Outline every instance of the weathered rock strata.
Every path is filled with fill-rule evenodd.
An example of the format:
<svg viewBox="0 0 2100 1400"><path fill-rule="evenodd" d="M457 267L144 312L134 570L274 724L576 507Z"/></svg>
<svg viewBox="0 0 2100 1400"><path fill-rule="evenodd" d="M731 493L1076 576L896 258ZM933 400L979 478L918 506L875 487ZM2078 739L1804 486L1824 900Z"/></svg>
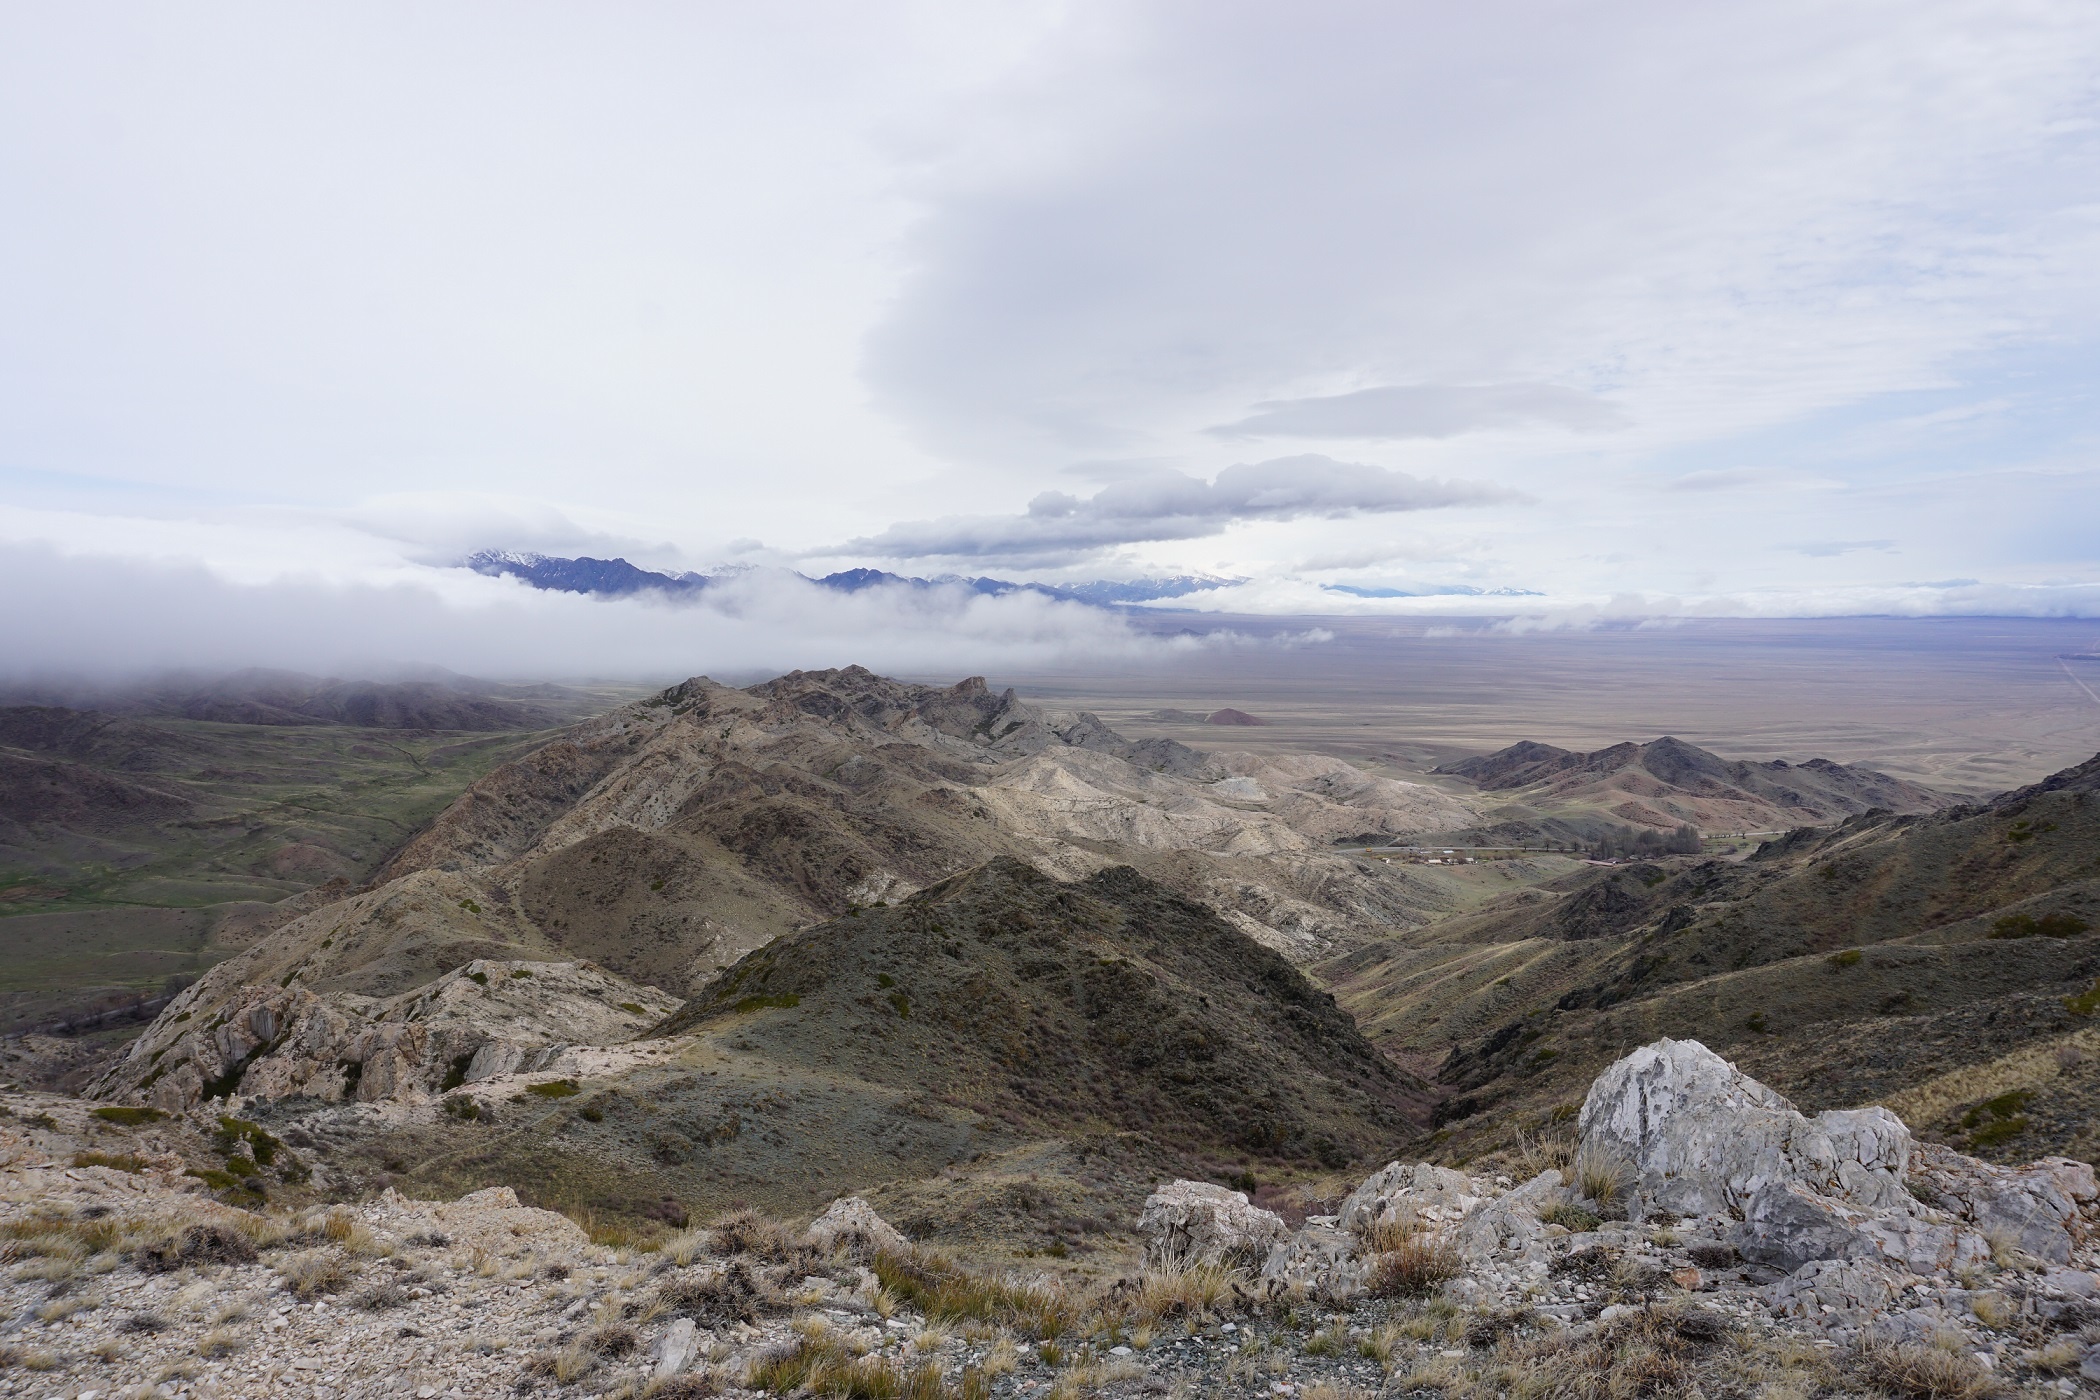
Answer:
<svg viewBox="0 0 2100 1400"><path fill-rule="evenodd" d="M569 1047L629 1041L677 1009L679 1001L584 964L477 959L427 985L388 999L317 993L300 986L247 986L208 1012L198 988L185 992L89 1091L96 1096L178 1111L207 1098L238 1096L272 1099L305 1097L326 1101L420 1101L497 1076L555 1069Z"/></svg>

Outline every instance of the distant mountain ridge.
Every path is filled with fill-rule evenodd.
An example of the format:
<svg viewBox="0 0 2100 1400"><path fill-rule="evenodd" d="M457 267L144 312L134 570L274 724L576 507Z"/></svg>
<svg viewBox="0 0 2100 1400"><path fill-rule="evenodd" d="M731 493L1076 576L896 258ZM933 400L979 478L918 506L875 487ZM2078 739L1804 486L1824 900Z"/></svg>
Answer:
<svg viewBox="0 0 2100 1400"><path fill-rule="evenodd" d="M1586 754L1525 740L1496 752L1441 765L1433 773L1469 779L1484 793L1507 793L1512 803L1539 812L1585 807L1641 826L1666 827L1688 822L1704 830L1766 829L1821 824L1880 808L1901 814L1929 813L1956 805L1960 799L1883 773L1819 758L1803 762L1730 760L1666 735L1649 743L1626 742ZM1509 811L1498 820L1523 820L1522 812Z"/></svg>
<svg viewBox="0 0 2100 1400"><path fill-rule="evenodd" d="M1099 580L1060 585L948 574L929 579L858 567L818 577L794 575L833 591L852 593L886 585L920 589L959 586L990 596L1029 591L1060 600L1109 607L1157 601L1239 584L1246 580L1212 575L1181 575L1123 581ZM622 597L651 590L674 596L691 596L747 570L727 570L712 574L691 571L668 573L643 569L624 559L569 558L501 551L481 551L464 560L464 567L489 576L512 576L542 590Z"/></svg>

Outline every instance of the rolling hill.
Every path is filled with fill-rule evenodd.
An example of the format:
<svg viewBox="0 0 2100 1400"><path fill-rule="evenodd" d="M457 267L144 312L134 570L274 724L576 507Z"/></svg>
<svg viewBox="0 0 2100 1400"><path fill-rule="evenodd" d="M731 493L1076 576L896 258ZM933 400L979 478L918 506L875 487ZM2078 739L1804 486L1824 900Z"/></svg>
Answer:
<svg viewBox="0 0 2100 1400"><path fill-rule="evenodd" d="M1648 743L1623 743L1585 754L1527 740L1490 754L1443 764L1431 772L1468 781L1492 802L1476 831L1484 843L1582 840L1611 823L1664 830L1686 823L1705 832L1777 831L1831 822L1879 808L1905 814L1931 812L1955 805L1962 799L1868 769L1817 758L1800 763L1730 760L1668 736Z"/></svg>
<svg viewBox="0 0 2100 1400"><path fill-rule="evenodd" d="M1456 1143L1477 1145L1540 1121L1598 1066L1628 1046L1663 1036L1700 1038L1807 1105L1825 1108L1880 1100L1942 1139L1985 1154L2100 1151L2095 982L2100 966L2100 758L1990 801L1919 814L1861 813L1830 829L1800 828L1738 863L1691 857L1586 870L1513 893L1431 927L1323 962L1315 971L1380 1043L1418 1066L1430 1063L1449 1096L1440 1113Z"/></svg>

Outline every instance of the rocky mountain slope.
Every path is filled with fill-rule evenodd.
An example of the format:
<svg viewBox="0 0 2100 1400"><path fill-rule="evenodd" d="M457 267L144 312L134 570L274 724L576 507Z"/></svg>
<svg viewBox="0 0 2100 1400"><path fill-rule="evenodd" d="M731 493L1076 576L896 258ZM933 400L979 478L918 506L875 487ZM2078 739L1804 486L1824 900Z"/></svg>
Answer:
<svg viewBox="0 0 2100 1400"><path fill-rule="evenodd" d="M1414 1134L1429 1115L1427 1090L1372 1049L1349 1018L1287 962L1199 906L1121 866L1066 885L1004 858L886 908L872 909L777 940L723 972L656 1033L666 1036L771 1007L742 1034L761 1055L806 1067L847 1057L859 1077L967 1103L981 1113L1045 1131L1142 1131L1187 1148L1344 1165Z"/></svg>
<svg viewBox="0 0 2100 1400"><path fill-rule="evenodd" d="M1168 740L1129 744L1090 716L1050 716L972 680L951 688L905 685L856 669L791 675L741 691L699 679L575 727L482 778L395 853L365 889L303 915L203 979L195 1009L210 1009L248 983L390 997L477 957L579 959L682 998L718 968L774 937L857 906L897 898L1004 854L1070 878L1128 860L1182 890L1214 899L1243 932L1298 953L1332 946L1426 917L1407 873L1334 853L1335 841L1447 823L1465 811L1429 788L1370 776L1335 760L1205 755Z"/></svg>
<svg viewBox="0 0 2100 1400"><path fill-rule="evenodd" d="M1374 1394L1619 1396L1840 1395L1905 1400L2071 1394L2100 1378L2100 1253L2092 1243L2100 1196L2090 1165L2055 1158L2004 1168L1915 1141L1899 1118L1875 1108L1812 1117L1697 1043L1663 1041L1631 1052L1591 1082L1554 1161L1487 1158L1465 1171L1404 1159L1348 1176L1333 1209L1296 1222L1219 1183L1150 1172L1142 1211L1111 1252L1082 1264L1054 1252L1014 1263L984 1249L937 1250L902 1233L859 1196L812 1203L778 1221L747 1212L657 1225L646 1237L587 1230L501 1186L441 1200L388 1191L294 1208L212 1201L209 1180L296 1176L296 1154L257 1123L195 1114L139 1122L50 1096L8 1095L0 1122L0 1238L6 1241L7 1364L53 1395L689 1397L750 1394L1014 1400L1031 1395L1304 1397L1363 1400Z"/></svg>
<svg viewBox="0 0 2100 1400"><path fill-rule="evenodd" d="M903 1217L927 1233L982 1230L1088 1250L1088 1237L1134 1215L1145 1173L1167 1169L1316 1174L1388 1152L1425 1131L1433 1098L1422 1083L1394 1067L1289 963L1203 908L1124 867L1066 884L1005 857L893 904L866 908L777 940L723 972L685 1006L586 964L485 958L382 1000L289 978L186 991L92 1092L166 1113L237 1111L306 1150L318 1181L335 1190L395 1183L423 1190L515 1183L536 1199L628 1218L651 1216L667 1198L707 1211L747 1201L790 1210L812 1198L882 1186Z"/></svg>
<svg viewBox="0 0 2100 1400"><path fill-rule="evenodd" d="M1443 764L1432 772L1465 779L1496 799L1481 828L1486 840L1578 839L1605 821L1663 830L1685 822L1705 832L1774 831L1830 822L1879 808L1905 814L1925 813L1956 805L1960 799L1884 774L1819 758L1800 763L1728 760L1678 739L1666 737L1647 743L1624 743L1591 753L1578 753L1526 740L1494 753Z"/></svg>
<svg viewBox="0 0 2100 1400"><path fill-rule="evenodd" d="M1800 829L1740 862L1687 858L1589 870L1512 893L1415 936L1403 935L1320 965L1315 971L1383 1045L1430 1062L1453 1095L1441 1112L1463 1151L1545 1116L1614 1053L1659 1035L1702 1038L1816 1107L1878 1099L1899 1108L1928 1135L1987 1155L2100 1149L2093 989L2100 957L2100 759L1988 802L1920 815L1860 814L1829 830Z"/></svg>

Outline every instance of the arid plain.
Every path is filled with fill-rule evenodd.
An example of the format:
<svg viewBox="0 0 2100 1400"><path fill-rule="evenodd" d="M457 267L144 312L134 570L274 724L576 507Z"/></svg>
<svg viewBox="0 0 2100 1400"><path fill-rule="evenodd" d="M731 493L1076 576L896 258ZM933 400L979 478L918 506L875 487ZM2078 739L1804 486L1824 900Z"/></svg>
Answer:
<svg viewBox="0 0 2100 1400"><path fill-rule="evenodd" d="M1268 645L1199 645L1150 667L1050 671L1001 677L1041 703L1091 710L1133 737L1157 733L1197 743L1206 730L1149 721L1162 708L1205 714L1227 705L1257 716L1267 727L1231 730L1230 746L1260 751L1310 750L1417 771L1461 754L1484 752L1527 739L1583 750L1670 734L1731 757L1803 759L1819 755L1958 792L1992 794L2088 758L2100 740L2100 628L2087 620L1947 619L1718 620L1556 631L1468 619L1273 619L1164 614L1140 620L1164 635L1226 627ZM1332 638L1277 647L1276 640L1310 633Z"/></svg>

